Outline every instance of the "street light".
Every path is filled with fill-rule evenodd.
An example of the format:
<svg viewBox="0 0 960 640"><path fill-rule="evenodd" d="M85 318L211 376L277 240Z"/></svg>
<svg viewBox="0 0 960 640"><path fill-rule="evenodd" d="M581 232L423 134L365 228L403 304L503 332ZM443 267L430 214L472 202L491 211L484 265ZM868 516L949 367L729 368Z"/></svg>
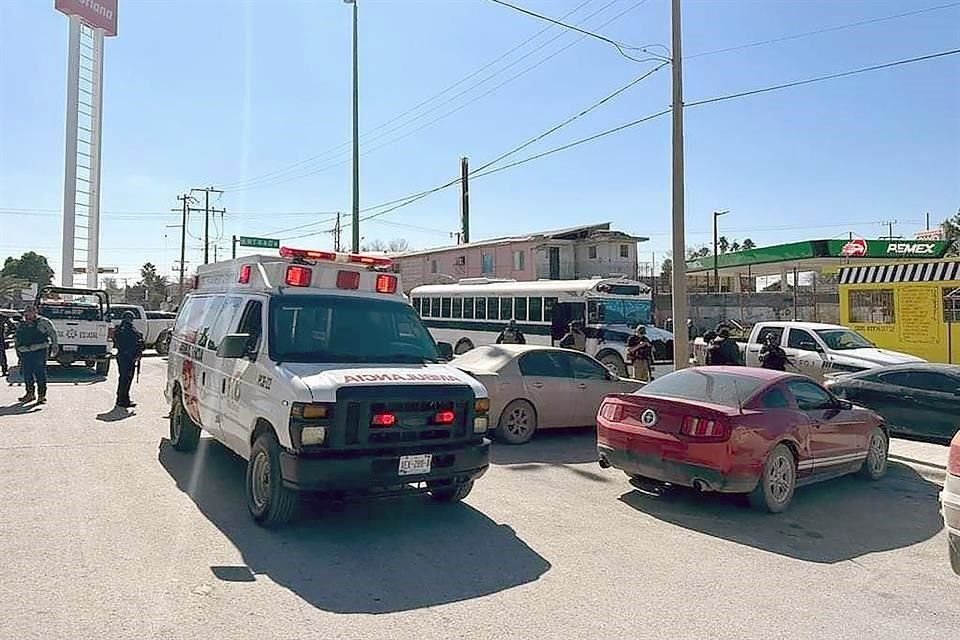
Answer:
<svg viewBox="0 0 960 640"><path fill-rule="evenodd" d="M718 274L718 218L723 215L729 213L729 210L725 210L721 211L713 211L713 268L714 284L717 294L721 293L721 287Z"/></svg>
<svg viewBox="0 0 960 640"><path fill-rule="evenodd" d="M358 253L360 244L359 225L359 133L358 98L358 0L344 0L344 3L353 5L353 187L352 210L352 253Z"/></svg>

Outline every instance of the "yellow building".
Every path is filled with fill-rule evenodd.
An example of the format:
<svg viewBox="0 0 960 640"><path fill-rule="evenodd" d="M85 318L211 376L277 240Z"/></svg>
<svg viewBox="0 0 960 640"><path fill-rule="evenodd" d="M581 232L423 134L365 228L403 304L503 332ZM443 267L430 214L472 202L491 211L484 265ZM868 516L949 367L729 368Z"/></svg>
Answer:
<svg viewBox="0 0 960 640"><path fill-rule="evenodd" d="M932 362L960 364L960 259L947 259L935 261L904 262L841 267L839 271L839 298L841 323L857 331L881 347L912 354Z"/></svg>

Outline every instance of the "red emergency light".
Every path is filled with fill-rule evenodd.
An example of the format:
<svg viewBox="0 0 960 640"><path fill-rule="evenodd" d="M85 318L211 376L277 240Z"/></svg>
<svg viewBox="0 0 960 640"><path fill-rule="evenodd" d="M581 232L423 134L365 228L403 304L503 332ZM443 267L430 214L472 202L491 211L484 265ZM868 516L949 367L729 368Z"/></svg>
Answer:
<svg viewBox="0 0 960 640"><path fill-rule="evenodd" d="M290 286L301 287L309 287L312 279L312 270L307 267L294 265L287 268L285 280L286 284Z"/></svg>
<svg viewBox="0 0 960 640"><path fill-rule="evenodd" d="M281 247L279 250L281 257L308 260L319 260L346 263L358 264L370 267L377 267L384 268L392 266L392 260L389 258L355 254L339 253L335 252L298 249L287 247Z"/></svg>
<svg viewBox="0 0 960 640"><path fill-rule="evenodd" d="M338 289L358 289L360 281L360 272L356 271L349 271L342 270L338 271L336 285Z"/></svg>
<svg viewBox="0 0 960 640"><path fill-rule="evenodd" d="M391 294L395 294L397 289L397 276L386 274L379 274L376 279L376 284L375 289L377 293Z"/></svg>
<svg viewBox="0 0 960 640"><path fill-rule="evenodd" d="M371 422L371 426L378 427L393 427L397 422L396 414L385 412L383 413L378 413L373 415Z"/></svg>
<svg viewBox="0 0 960 640"><path fill-rule="evenodd" d="M286 247L281 247L279 251L281 257L317 260L336 261L338 253L333 252L297 249Z"/></svg>
<svg viewBox="0 0 960 640"><path fill-rule="evenodd" d="M245 264L241 266L239 274L238 281L241 284L248 284L250 280L251 276L251 272L252 268L250 264Z"/></svg>
<svg viewBox="0 0 960 640"><path fill-rule="evenodd" d="M434 417L433 422L438 425L450 425L454 423L456 419L455 411L447 409L448 410L442 410L436 413Z"/></svg>

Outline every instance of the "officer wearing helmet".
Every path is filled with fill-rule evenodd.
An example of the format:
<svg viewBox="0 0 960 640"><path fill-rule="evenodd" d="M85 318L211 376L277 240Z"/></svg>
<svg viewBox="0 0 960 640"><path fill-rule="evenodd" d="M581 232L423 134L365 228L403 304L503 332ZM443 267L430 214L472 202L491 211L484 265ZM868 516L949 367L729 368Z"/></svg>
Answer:
<svg viewBox="0 0 960 640"><path fill-rule="evenodd" d="M643 325L638 325L634 334L627 339L627 359L633 370L632 374L634 379L646 382L652 380L653 364L654 360L653 353L653 345L646 334L646 327Z"/></svg>
<svg viewBox="0 0 960 640"><path fill-rule="evenodd" d="M114 333L114 342L117 352L117 360L119 376L116 406L124 408L131 408L137 406L130 398L130 390L137 364L144 348L144 340L142 335L132 324L134 317L132 311L124 311L121 323Z"/></svg>
<svg viewBox="0 0 960 640"><path fill-rule="evenodd" d="M508 324L497 337L496 344L525 344L526 340L515 319L510 319Z"/></svg>
<svg viewBox="0 0 960 640"><path fill-rule="evenodd" d="M721 324L717 327L716 336L708 345L707 363L713 365L720 365L733 366L742 364L738 344L731 338L729 327L725 324Z"/></svg>

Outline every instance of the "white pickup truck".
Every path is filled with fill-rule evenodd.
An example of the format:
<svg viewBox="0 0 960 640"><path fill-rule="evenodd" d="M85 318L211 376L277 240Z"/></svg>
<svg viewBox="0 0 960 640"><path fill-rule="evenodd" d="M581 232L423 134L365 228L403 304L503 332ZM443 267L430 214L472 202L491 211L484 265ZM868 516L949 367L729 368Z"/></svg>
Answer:
<svg viewBox="0 0 960 640"><path fill-rule="evenodd" d="M38 292L36 303L39 314L49 319L58 333L58 349L51 351L51 358L63 366L68 366L77 361L82 361L89 367L95 367L97 374L105 376L109 370L112 346L111 324L108 318L110 311L109 298L106 291L99 290L46 286Z"/></svg>
<svg viewBox="0 0 960 640"><path fill-rule="evenodd" d="M121 303L110 306L110 317L115 327L121 323L123 314L128 311L134 315L133 326L143 335L146 348L154 349L162 356L167 355L171 331L176 318L176 313L156 311L148 311L139 305Z"/></svg>
<svg viewBox="0 0 960 640"><path fill-rule="evenodd" d="M788 356L788 369L796 370L817 380L823 380L829 373L854 372L882 366L925 361L921 358L903 353L878 348L861 335L850 329L839 325L806 322L781 321L756 323L746 343L738 343L744 364L755 367L760 367L759 353L768 335L772 334ZM701 365L705 363L706 345L702 338L696 338L693 349L695 362Z"/></svg>

